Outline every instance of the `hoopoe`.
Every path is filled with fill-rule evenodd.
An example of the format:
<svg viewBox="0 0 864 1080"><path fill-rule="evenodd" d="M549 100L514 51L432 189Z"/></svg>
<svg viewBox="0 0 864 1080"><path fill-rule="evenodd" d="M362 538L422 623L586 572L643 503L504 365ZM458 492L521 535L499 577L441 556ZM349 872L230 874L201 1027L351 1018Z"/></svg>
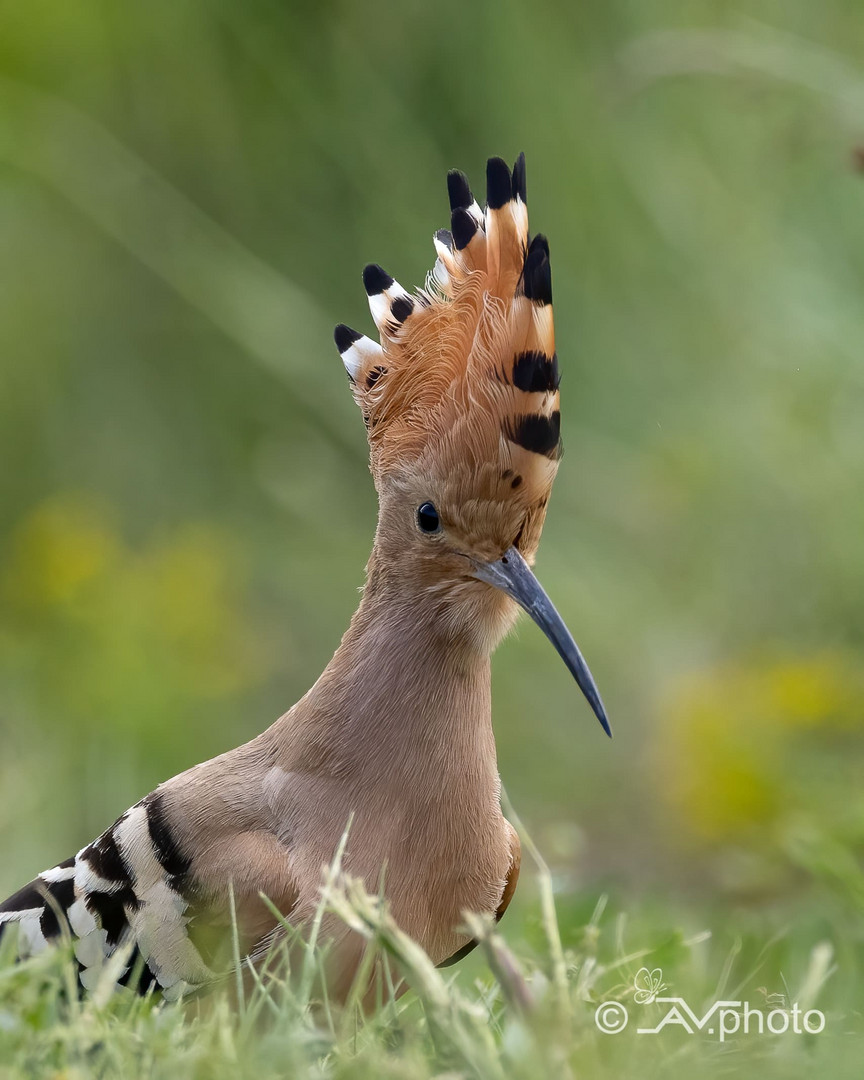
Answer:
<svg viewBox="0 0 864 1080"><path fill-rule="evenodd" d="M262 734L242 746L181 773L138 802L90 845L36 878L0 906L0 924L17 923L22 956L71 934L83 987L93 987L107 958L122 945L129 961L117 980L143 992L153 987L170 999L207 985L225 975L219 951L235 920L242 956L259 958L281 931L262 894L301 932L318 908L323 872L352 820L342 866L374 893L382 887L396 922L440 965L461 957L472 945L459 930L463 910L503 915L515 889L520 859L518 836L503 816L491 717L490 656L522 607L543 630L572 673L606 732L610 729L593 677L566 627L531 571L560 454L559 373L554 343L548 242L528 233L524 154L511 170L500 157L488 160L486 209L480 209L462 172L448 174L452 227L434 235L437 259L423 289L410 294L377 264L365 267L363 279L379 342L339 324L334 337L367 428L379 518L362 600L332 660L307 695ZM346 994L366 946L333 916L325 916L323 935L331 940L332 994Z"/></svg>

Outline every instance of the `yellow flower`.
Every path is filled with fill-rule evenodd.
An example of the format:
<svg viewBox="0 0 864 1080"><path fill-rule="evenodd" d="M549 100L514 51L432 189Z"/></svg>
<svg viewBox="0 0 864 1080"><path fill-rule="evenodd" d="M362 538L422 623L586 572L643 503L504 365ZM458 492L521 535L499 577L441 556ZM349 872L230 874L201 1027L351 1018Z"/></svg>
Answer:
<svg viewBox="0 0 864 1080"><path fill-rule="evenodd" d="M836 816L837 790L843 786L842 773L861 752L860 743L850 748L847 740L857 739L864 713L864 677L854 659L841 652L824 652L817 655L772 657L713 668L679 681L661 706L655 763L661 780L659 789L672 817L679 839L685 843L730 842L747 847L772 842L774 826L796 814Z"/></svg>
<svg viewBox="0 0 864 1080"><path fill-rule="evenodd" d="M13 533L11 559L4 573L3 593L24 607L62 605L74 599L83 586L108 570L118 557L120 544L104 510L86 496L77 497L64 494L41 504L17 526Z"/></svg>

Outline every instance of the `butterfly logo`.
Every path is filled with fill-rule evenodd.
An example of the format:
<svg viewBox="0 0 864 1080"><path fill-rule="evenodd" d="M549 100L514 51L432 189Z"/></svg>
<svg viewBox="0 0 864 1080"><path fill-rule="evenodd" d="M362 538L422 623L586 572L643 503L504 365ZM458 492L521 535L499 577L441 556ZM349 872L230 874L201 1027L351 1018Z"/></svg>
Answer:
<svg viewBox="0 0 864 1080"><path fill-rule="evenodd" d="M786 994L782 993L770 993L766 987L758 987L756 991L764 997L766 1006L774 1008L787 1009L788 1003Z"/></svg>
<svg viewBox="0 0 864 1080"><path fill-rule="evenodd" d="M641 967L634 978L635 993L634 998L635 1002L641 1004L651 1004L662 991L666 989L666 985L662 981L662 971L659 967L650 971L645 967Z"/></svg>

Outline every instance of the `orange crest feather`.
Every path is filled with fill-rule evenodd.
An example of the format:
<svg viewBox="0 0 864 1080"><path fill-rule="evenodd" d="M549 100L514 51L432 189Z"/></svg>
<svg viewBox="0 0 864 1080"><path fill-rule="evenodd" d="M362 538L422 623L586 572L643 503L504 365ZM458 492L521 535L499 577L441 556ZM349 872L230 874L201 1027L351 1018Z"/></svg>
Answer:
<svg viewBox="0 0 864 1080"><path fill-rule="evenodd" d="M343 325L336 327L336 342L367 424L373 477L377 480L410 467L434 462L436 470L494 467L497 477L512 478L522 500L545 504L560 454L559 378L554 340L548 243L543 236L528 237L524 155L520 155L512 171L500 157L487 163L487 206L480 209L463 174L453 170L448 177L452 229L439 231L434 238L437 259L424 288L410 294L377 265L366 266L363 277L373 317L380 335L380 344Z"/></svg>

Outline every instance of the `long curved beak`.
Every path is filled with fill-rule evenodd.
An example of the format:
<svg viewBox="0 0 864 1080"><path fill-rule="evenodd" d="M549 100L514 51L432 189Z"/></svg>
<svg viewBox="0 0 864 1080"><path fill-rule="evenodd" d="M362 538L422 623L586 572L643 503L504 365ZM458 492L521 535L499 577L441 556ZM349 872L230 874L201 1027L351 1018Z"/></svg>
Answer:
<svg viewBox="0 0 864 1080"><path fill-rule="evenodd" d="M604 705L592 675L576 643L556 609L520 553L512 546L500 559L490 563L475 563L474 573L477 578L503 591L518 603L544 632L571 672L607 735L612 736Z"/></svg>

